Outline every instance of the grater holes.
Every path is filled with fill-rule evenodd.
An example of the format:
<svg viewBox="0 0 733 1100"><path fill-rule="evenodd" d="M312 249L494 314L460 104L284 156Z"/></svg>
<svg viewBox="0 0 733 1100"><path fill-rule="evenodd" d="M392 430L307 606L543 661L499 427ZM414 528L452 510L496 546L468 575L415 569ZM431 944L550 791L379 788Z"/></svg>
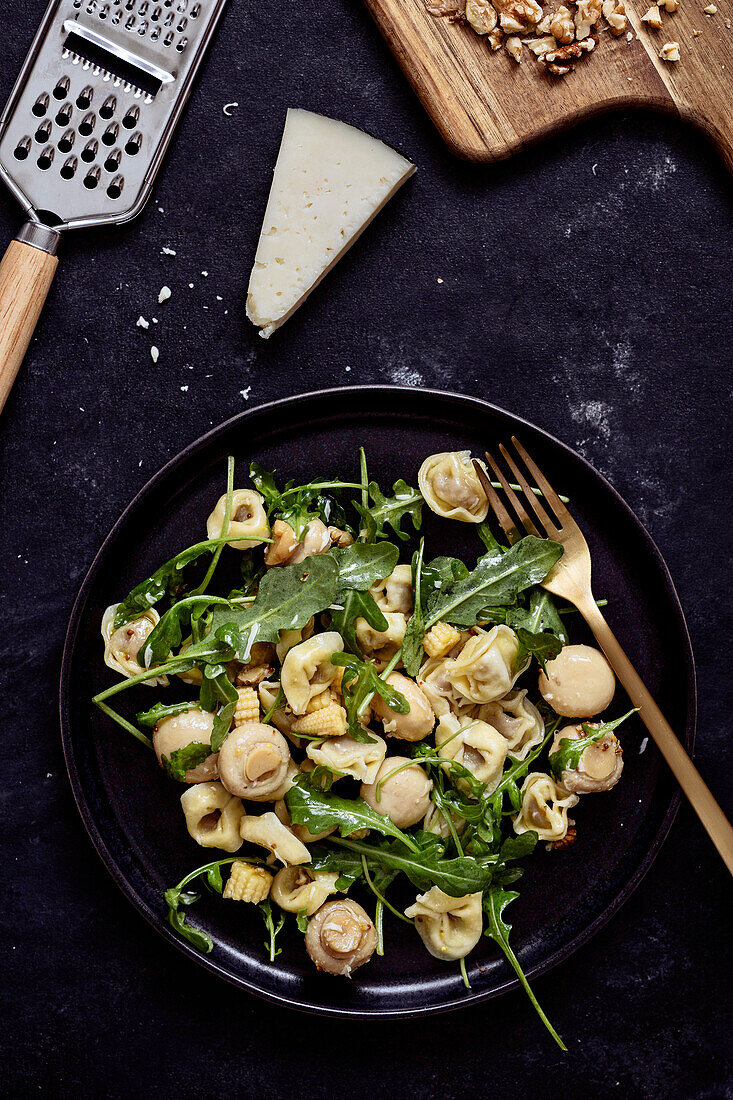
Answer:
<svg viewBox="0 0 733 1100"><path fill-rule="evenodd" d="M104 163L105 170L110 173L114 173L119 166L122 154L120 149L115 149L107 158Z"/></svg>
<svg viewBox="0 0 733 1100"><path fill-rule="evenodd" d="M175 36L173 31L169 31L165 36L163 40L163 46L168 47L173 43Z"/></svg>
<svg viewBox="0 0 733 1100"><path fill-rule="evenodd" d="M94 167L88 172L83 181L85 188L92 190L98 186L101 174L99 167Z"/></svg>
<svg viewBox="0 0 733 1100"><path fill-rule="evenodd" d="M184 52L188 44L188 39L184 36L177 42L176 47L177 52L182 53Z"/></svg>
<svg viewBox="0 0 733 1100"><path fill-rule="evenodd" d="M123 127L127 129L134 129L138 121L140 113L139 107L135 106L129 109L123 118L122 123Z"/></svg>
<svg viewBox="0 0 733 1100"><path fill-rule="evenodd" d="M47 145L37 159L37 165L40 170L45 171L49 170L53 162L55 151L52 145Z"/></svg>
<svg viewBox="0 0 733 1100"><path fill-rule="evenodd" d="M161 30L160 26L153 27L150 37L151 41L156 41L160 38Z"/></svg>
<svg viewBox="0 0 733 1100"><path fill-rule="evenodd" d="M113 117L117 107L117 98L113 95L109 95L102 105L99 112L101 118L107 120Z"/></svg>
<svg viewBox="0 0 733 1100"><path fill-rule="evenodd" d="M173 12L169 12L166 16L163 22L164 27L171 28L173 25L175 17Z"/></svg>
<svg viewBox="0 0 733 1100"><path fill-rule="evenodd" d="M125 144L125 152L130 156L134 156L138 154L140 150L142 142L142 135L140 131L136 131Z"/></svg>
<svg viewBox="0 0 733 1100"><path fill-rule="evenodd" d="M185 13L187 9L188 5L188 0L178 0L176 7L176 11L179 13Z"/></svg>
<svg viewBox="0 0 733 1100"><path fill-rule="evenodd" d="M75 138L75 131L72 129L68 129L64 134L58 143L58 148L60 152L65 154L70 152L73 146Z"/></svg>
<svg viewBox="0 0 733 1100"><path fill-rule="evenodd" d="M92 163L95 161L98 151L98 144L96 140L93 140L87 143L87 144L81 153L81 159L87 163Z"/></svg>
<svg viewBox="0 0 733 1100"><path fill-rule="evenodd" d="M31 148L31 141L30 137L26 136L19 143L14 151L14 156L16 160L23 161L27 159Z"/></svg>
<svg viewBox="0 0 733 1100"><path fill-rule="evenodd" d="M176 27L176 31L179 33L183 33L187 29L188 25L188 19L184 17L181 18Z"/></svg>
<svg viewBox="0 0 733 1100"><path fill-rule="evenodd" d="M76 101L77 107L81 110L88 110L92 103L94 94L92 86L86 86L80 93Z"/></svg>
<svg viewBox="0 0 733 1100"><path fill-rule="evenodd" d="M121 197L122 192L124 185L124 179L120 174L112 180L107 189L107 194L109 198L115 200Z"/></svg>
<svg viewBox="0 0 733 1100"><path fill-rule="evenodd" d="M32 112L35 117L42 118L46 114L50 100L49 96L45 93L39 96L32 108Z"/></svg>
<svg viewBox="0 0 733 1100"><path fill-rule="evenodd" d="M69 157L61 168L60 173L61 177L66 180L71 180L75 176L78 166L78 161L76 157Z"/></svg>
<svg viewBox="0 0 733 1100"><path fill-rule="evenodd" d="M56 116L55 120L56 124L62 127L68 126L68 125L71 120L73 109L71 103L67 102L60 109Z"/></svg>
<svg viewBox="0 0 733 1100"><path fill-rule="evenodd" d="M79 126L79 133L86 138L92 134L96 124L96 117L94 113L90 112L83 119Z"/></svg>
<svg viewBox="0 0 733 1100"><path fill-rule="evenodd" d="M162 14L162 9L160 5L156 5L152 12L150 17L152 22L157 22L160 18Z"/></svg>
<svg viewBox="0 0 733 1100"><path fill-rule="evenodd" d="M68 77L65 77L59 80L53 91L53 95L56 100L61 101L67 98L70 86L70 81Z"/></svg>
<svg viewBox="0 0 733 1100"><path fill-rule="evenodd" d="M43 144L47 142L50 136L52 128L51 121L47 120L35 131L35 139L39 144Z"/></svg>
<svg viewBox="0 0 733 1100"><path fill-rule="evenodd" d="M105 132L102 136L102 142L105 146L112 147L116 142L119 131L119 127L117 123L113 123L108 126Z"/></svg>

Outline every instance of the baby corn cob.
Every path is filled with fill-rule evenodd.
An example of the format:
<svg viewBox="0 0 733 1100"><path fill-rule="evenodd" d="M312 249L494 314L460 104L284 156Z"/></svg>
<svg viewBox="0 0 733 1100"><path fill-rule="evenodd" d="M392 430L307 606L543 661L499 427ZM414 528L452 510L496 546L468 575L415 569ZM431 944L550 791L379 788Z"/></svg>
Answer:
<svg viewBox="0 0 733 1100"><path fill-rule="evenodd" d="M241 901L248 903L258 904L266 899L269 895L273 879L272 875L264 868L237 860L231 865L231 872L223 891L223 897L227 899Z"/></svg>

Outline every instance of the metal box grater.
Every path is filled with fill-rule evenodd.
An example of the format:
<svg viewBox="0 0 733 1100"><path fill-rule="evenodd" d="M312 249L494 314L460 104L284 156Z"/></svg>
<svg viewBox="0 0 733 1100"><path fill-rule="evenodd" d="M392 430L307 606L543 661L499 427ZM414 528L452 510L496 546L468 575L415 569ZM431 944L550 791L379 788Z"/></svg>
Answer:
<svg viewBox="0 0 733 1100"><path fill-rule="evenodd" d="M0 409L16 374L21 306L32 274L16 271L21 258L29 270L33 265L29 254L18 251L17 244L54 256L63 230L125 222L136 216L144 205L193 82L227 0L51 0L0 120L0 175L25 210L29 219L0 266ZM29 289L42 297L33 321L38 317L53 274L51 269L45 291L39 284ZM23 356L33 330L19 335ZM13 270L8 269L13 249ZM25 329L29 322L25 303Z"/></svg>

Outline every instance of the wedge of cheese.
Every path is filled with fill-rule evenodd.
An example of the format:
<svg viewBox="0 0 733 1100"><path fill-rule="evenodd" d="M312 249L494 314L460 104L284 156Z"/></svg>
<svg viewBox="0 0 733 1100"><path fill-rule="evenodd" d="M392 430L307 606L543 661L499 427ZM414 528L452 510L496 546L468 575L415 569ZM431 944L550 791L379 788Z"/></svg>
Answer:
<svg viewBox="0 0 733 1100"><path fill-rule="evenodd" d="M389 147L352 126L301 109L290 109L287 117L247 295L247 315L265 338L286 321L347 250L406 179L415 171L415 166Z"/></svg>

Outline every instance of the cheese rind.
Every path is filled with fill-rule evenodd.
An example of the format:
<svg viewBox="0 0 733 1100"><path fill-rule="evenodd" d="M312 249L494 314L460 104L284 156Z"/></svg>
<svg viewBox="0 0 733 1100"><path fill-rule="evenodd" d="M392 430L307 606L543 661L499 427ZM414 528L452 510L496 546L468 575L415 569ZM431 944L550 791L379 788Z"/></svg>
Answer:
<svg viewBox="0 0 733 1100"><path fill-rule="evenodd" d="M247 315L266 338L290 316L353 243L406 179L415 172L415 166L382 142L347 124L299 109L289 109L247 294Z"/></svg>

